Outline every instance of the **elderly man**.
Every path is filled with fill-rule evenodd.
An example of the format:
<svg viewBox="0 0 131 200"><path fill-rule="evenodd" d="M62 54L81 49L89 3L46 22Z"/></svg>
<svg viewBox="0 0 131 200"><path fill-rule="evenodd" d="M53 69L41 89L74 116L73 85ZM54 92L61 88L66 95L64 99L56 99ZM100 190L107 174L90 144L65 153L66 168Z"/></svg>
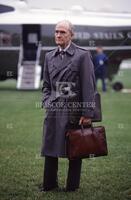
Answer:
<svg viewBox="0 0 131 200"><path fill-rule="evenodd" d="M73 29L73 25L68 21L65 20L58 23L55 28L55 41L58 47L51 51L47 53L45 57L44 74L43 88L42 89L43 93L43 97L42 101L43 105L46 109L46 114L43 127L43 138L41 155L45 157L45 161L43 182L41 190L46 191L52 190L58 188L58 179L57 175L58 169L58 158L61 157L66 158L66 139L65 135L67 130L70 128L75 128L79 125L90 125L93 117L93 107L91 106L91 102L94 102L94 98L95 82L93 65L91 60L90 53L86 50L80 47L75 45L72 40L74 34ZM67 179L66 183L66 187L63 191L74 191L79 188L80 180L80 176L82 160L80 159L75 159L73 160L69 160L69 166Z"/></svg>

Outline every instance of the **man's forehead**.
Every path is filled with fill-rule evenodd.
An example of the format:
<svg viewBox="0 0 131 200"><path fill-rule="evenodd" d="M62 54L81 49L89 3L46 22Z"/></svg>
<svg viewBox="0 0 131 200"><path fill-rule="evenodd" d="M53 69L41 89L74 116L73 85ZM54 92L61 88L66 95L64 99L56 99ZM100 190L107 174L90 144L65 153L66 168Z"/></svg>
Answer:
<svg viewBox="0 0 131 200"><path fill-rule="evenodd" d="M64 30L68 31L69 30L69 26L66 24L57 24L55 28L55 29L60 30Z"/></svg>

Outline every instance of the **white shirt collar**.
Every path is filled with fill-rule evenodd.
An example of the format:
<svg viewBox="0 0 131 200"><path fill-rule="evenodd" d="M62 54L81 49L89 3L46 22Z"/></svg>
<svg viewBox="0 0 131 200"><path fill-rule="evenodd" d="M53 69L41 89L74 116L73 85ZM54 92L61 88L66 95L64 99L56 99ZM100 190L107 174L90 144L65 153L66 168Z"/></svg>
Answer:
<svg viewBox="0 0 131 200"><path fill-rule="evenodd" d="M71 44L71 40L68 45L63 49L59 46L59 51L64 51L65 53L70 46Z"/></svg>

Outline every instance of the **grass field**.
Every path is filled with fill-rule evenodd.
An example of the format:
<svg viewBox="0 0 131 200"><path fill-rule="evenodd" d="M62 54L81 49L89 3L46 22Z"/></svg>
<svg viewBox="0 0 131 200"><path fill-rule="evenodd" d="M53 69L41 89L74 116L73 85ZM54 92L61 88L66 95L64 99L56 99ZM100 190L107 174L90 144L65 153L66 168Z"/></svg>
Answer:
<svg viewBox="0 0 131 200"><path fill-rule="evenodd" d="M106 128L109 153L108 157L103 157L88 159L84 159L83 162L81 178L81 186L78 192L73 193L55 192L40 193L38 190L37 185L42 182L43 168L44 159L40 157L40 151L42 132L42 128L44 112L40 107L41 95L41 91L29 92L15 90L15 82L13 81L0 82L0 200L53 200L57 199L62 200L81 200L127 200L131 199L131 94L116 93L111 90L104 94L102 94L103 124ZM68 161L65 159L59 159L59 185L63 187L65 185L67 172ZM131 88L131 84L131 83L127 85Z"/></svg>
<svg viewBox="0 0 131 200"><path fill-rule="evenodd" d="M121 81L123 84L124 88L131 89L131 69L126 69L122 70L123 69L119 70L118 74L115 76L113 82L117 81Z"/></svg>

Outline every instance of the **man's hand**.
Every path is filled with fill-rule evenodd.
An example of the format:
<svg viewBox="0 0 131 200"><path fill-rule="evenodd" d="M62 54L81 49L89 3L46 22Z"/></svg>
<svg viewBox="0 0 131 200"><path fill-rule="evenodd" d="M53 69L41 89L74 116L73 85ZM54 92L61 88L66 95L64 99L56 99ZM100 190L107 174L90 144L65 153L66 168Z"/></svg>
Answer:
<svg viewBox="0 0 131 200"><path fill-rule="evenodd" d="M82 116L79 121L79 125L83 125L86 126L91 125L91 118L89 118Z"/></svg>

